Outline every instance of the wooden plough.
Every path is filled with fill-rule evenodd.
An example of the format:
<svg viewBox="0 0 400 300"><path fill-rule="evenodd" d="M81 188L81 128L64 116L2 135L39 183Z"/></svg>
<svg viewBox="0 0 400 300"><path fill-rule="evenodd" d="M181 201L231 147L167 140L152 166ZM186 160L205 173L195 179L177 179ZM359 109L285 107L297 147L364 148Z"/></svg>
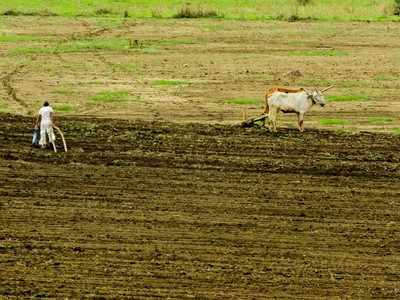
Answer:
<svg viewBox="0 0 400 300"><path fill-rule="evenodd" d="M267 114L263 114L261 115L256 117L250 118L242 122L241 125L243 127L252 127L254 126L256 122L261 121L263 122L263 126L264 125L266 120L268 117L268 115Z"/></svg>
<svg viewBox="0 0 400 300"><path fill-rule="evenodd" d="M62 139L63 144L64 148L64 151L67 152L67 147L64 136L62 132L59 127L53 125L53 128L57 130ZM57 152L54 142L53 145L54 152Z"/></svg>

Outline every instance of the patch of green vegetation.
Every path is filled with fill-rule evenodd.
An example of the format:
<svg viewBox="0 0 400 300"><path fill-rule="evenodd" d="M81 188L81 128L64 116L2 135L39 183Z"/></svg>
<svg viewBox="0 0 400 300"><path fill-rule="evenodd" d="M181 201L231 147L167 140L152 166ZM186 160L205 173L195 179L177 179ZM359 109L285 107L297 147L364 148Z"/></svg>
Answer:
<svg viewBox="0 0 400 300"><path fill-rule="evenodd" d="M112 63L112 68L113 72L121 72L130 74L132 73L136 73L139 71L139 67L135 64L129 63L114 63L113 65Z"/></svg>
<svg viewBox="0 0 400 300"><path fill-rule="evenodd" d="M58 104L54 105L55 112L56 111L57 111L65 113L70 113L75 111L75 109L72 105L68 104L64 103L66 104Z"/></svg>
<svg viewBox="0 0 400 300"><path fill-rule="evenodd" d="M130 95L128 91L106 91L98 93L90 98L92 102L109 103L118 103L132 101L136 101L140 100L140 97L136 96L135 97Z"/></svg>
<svg viewBox="0 0 400 300"><path fill-rule="evenodd" d="M6 104L4 103L0 103L0 112L8 112L8 108Z"/></svg>
<svg viewBox="0 0 400 300"><path fill-rule="evenodd" d="M99 50L106 51L113 51L117 52L129 50L129 44L127 40L123 38L94 38L92 39L85 39L69 41L62 43L52 47L20 47L12 49L11 52L13 54L35 54L58 53L88 52L94 52Z"/></svg>
<svg viewBox="0 0 400 300"><path fill-rule="evenodd" d="M103 8L97 8L99 9L95 10L95 14L98 16L105 15L112 15L113 13L113 11L111 9L102 7Z"/></svg>
<svg viewBox="0 0 400 300"><path fill-rule="evenodd" d="M152 82L154 85L165 86L171 86L182 85L186 85L191 84L191 82L186 80L156 80Z"/></svg>
<svg viewBox="0 0 400 300"><path fill-rule="evenodd" d="M338 134L345 135L351 134L353 133L352 129L348 128L337 128L336 131Z"/></svg>
<svg viewBox="0 0 400 300"><path fill-rule="evenodd" d="M68 88L64 87L66 88L60 88L52 91L52 93L55 93L61 95L71 95L79 93L79 92L72 89L73 88Z"/></svg>
<svg viewBox="0 0 400 300"><path fill-rule="evenodd" d="M339 56L344 56L348 55L348 53L344 51L338 50L296 50L292 51L288 51L287 54L289 56L324 56L328 57Z"/></svg>
<svg viewBox="0 0 400 300"><path fill-rule="evenodd" d="M48 48L36 47L30 46L26 46L28 47L17 47L10 50L9 53L12 54L19 55L34 54L51 53Z"/></svg>
<svg viewBox="0 0 400 300"><path fill-rule="evenodd" d="M156 47L147 47L138 49L140 52L147 54L154 54L159 52L159 48L158 50Z"/></svg>
<svg viewBox="0 0 400 300"><path fill-rule="evenodd" d="M61 44L55 48L55 52L59 53L80 52L87 52L100 50L117 51L129 50L129 45L127 40L123 38L95 38L93 39L88 39L72 41Z"/></svg>
<svg viewBox="0 0 400 300"><path fill-rule="evenodd" d="M389 117L370 117L372 118L368 118L368 123L376 125L382 125L389 124L393 122L393 119Z"/></svg>
<svg viewBox="0 0 400 300"><path fill-rule="evenodd" d="M394 5L393 0L381 0L377 1L365 0L312 1L307 5L301 5L296 1L256 0L210 0L206 1L192 0L182 7L183 0L170 0L166 1L154 0L139 1L127 0L82 0L78 1L64 0L53 1L43 0L10 0L0 2L0 14L6 14L10 16L19 15L34 15L47 16L56 15L73 17L80 16L107 16L119 16L123 18L170 18L174 17L187 18L222 17L228 19L255 20L267 20L276 19L292 21L315 19L322 20L334 20L347 21L351 20L370 21L400 20L393 10Z"/></svg>
<svg viewBox="0 0 400 300"><path fill-rule="evenodd" d="M354 102L365 101L369 100L368 96L362 95L330 95L325 98L330 102Z"/></svg>
<svg viewBox="0 0 400 300"><path fill-rule="evenodd" d="M43 9L41 8L37 10L21 10L9 9L2 12L1 15L8 16L38 16L42 17L57 16L57 14L47 9Z"/></svg>
<svg viewBox="0 0 400 300"><path fill-rule="evenodd" d="M118 27L122 25L123 24L125 19L117 16L109 16L105 17L95 17L93 21L97 27L105 28L109 29L113 29Z"/></svg>
<svg viewBox="0 0 400 300"><path fill-rule="evenodd" d="M351 124L351 121L342 119L320 119L320 124L324 126L328 126L343 125L347 125Z"/></svg>
<svg viewBox="0 0 400 300"><path fill-rule="evenodd" d="M393 75L385 74L379 74L375 76L375 80L382 81L392 81L397 80L400 78Z"/></svg>
<svg viewBox="0 0 400 300"><path fill-rule="evenodd" d="M1 35L0 36L0 43L17 42L30 41L34 41L41 40L42 38L38 36L29 35L17 34L3 34Z"/></svg>
<svg viewBox="0 0 400 300"><path fill-rule="evenodd" d="M398 135L400 135L400 128L395 128L392 130L393 134Z"/></svg>
<svg viewBox="0 0 400 300"><path fill-rule="evenodd" d="M18 245L16 244L6 242L2 242L1 244L0 242L0 250L8 250L17 249L18 247Z"/></svg>
<svg viewBox="0 0 400 300"><path fill-rule="evenodd" d="M156 42L156 44L161 45L191 45L196 44L196 41L188 39L168 39L166 40L161 40Z"/></svg>
<svg viewBox="0 0 400 300"><path fill-rule="evenodd" d="M226 104L241 105L256 105L260 104L260 100L256 99L248 98L237 98L233 99L229 99L225 101Z"/></svg>
<svg viewBox="0 0 400 300"><path fill-rule="evenodd" d="M194 7L189 3L179 9L179 11L172 17L177 18L209 18L224 17L215 10L210 8L197 7Z"/></svg>
<svg viewBox="0 0 400 300"><path fill-rule="evenodd" d="M308 21L317 20L317 18L308 16L306 17L299 16L298 14L294 14L288 15L281 14L273 18L274 19L282 21L295 22L304 21Z"/></svg>
<svg viewBox="0 0 400 300"><path fill-rule="evenodd" d="M129 100L129 93L126 91L106 91L98 93L90 98L92 99L90 100L97 102L124 102Z"/></svg>

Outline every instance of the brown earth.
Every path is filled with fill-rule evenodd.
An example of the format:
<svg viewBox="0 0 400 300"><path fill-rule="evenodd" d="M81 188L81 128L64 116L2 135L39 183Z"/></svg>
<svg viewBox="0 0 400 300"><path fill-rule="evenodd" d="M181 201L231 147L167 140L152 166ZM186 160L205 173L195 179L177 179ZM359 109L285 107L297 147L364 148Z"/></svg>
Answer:
<svg viewBox="0 0 400 300"><path fill-rule="evenodd" d="M0 298L60 298L201 299L259 299L274 298L319 299L323 298L394 299L400 297L400 250L400 137L366 132L353 134L308 129L303 134L291 129L282 129L275 135L262 128L245 129L237 126L113 120L77 117L63 118L58 123L65 133L70 152L54 154L50 151L30 148L31 119L3 114L0 119Z"/></svg>
<svg viewBox="0 0 400 300"><path fill-rule="evenodd" d="M305 119L306 127L358 131L398 132L400 127L399 72L400 22L289 22L237 21L218 19L181 20L161 19L140 20L113 18L0 17L0 34L21 39L16 41L0 42L0 72L9 79L0 89L0 111L29 115L36 112L44 100L49 100L55 107L58 114L97 116L138 120L234 124L241 120L244 112L250 117L262 113L265 89L275 84L299 87L318 87L335 86L325 96L362 96L364 101L330 102L324 109L314 108ZM99 92L125 91L132 97L130 101L95 102L91 99ZM283 126L292 128L296 125L294 117L286 116L282 118ZM322 119L343 119L343 124L325 126ZM157 80L183 80L182 84L157 85ZM233 105L230 100L239 98L254 100L245 105ZM63 111L60 106L70 104L70 111Z"/></svg>

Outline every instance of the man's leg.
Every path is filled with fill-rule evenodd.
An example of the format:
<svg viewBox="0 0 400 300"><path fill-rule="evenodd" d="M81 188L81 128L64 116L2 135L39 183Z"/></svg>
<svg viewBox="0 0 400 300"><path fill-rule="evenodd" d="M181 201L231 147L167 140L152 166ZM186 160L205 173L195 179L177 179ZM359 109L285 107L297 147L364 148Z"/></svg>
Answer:
<svg viewBox="0 0 400 300"><path fill-rule="evenodd" d="M40 131L40 137L39 144L41 148L45 148L47 144L47 139L46 128L42 128L41 126Z"/></svg>
<svg viewBox="0 0 400 300"><path fill-rule="evenodd" d="M58 152L57 151L55 144L55 135L52 127L50 127L47 129L47 133L49 137L49 142L52 144L54 152Z"/></svg>

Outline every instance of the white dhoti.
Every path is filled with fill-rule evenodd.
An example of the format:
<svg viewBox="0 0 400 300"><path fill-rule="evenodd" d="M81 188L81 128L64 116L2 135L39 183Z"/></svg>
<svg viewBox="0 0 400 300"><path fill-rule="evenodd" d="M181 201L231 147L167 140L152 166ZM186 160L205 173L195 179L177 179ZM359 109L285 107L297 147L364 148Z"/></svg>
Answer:
<svg viewBox="0 0 400 300"><path fill-rule="evenodd" d="M50 143L53 143L55 140L55 136L52 125L53 124L41 124L40 127L40 138L39 145L42 146L46 146L47 144L47 138L48 138Z"/></svg>

